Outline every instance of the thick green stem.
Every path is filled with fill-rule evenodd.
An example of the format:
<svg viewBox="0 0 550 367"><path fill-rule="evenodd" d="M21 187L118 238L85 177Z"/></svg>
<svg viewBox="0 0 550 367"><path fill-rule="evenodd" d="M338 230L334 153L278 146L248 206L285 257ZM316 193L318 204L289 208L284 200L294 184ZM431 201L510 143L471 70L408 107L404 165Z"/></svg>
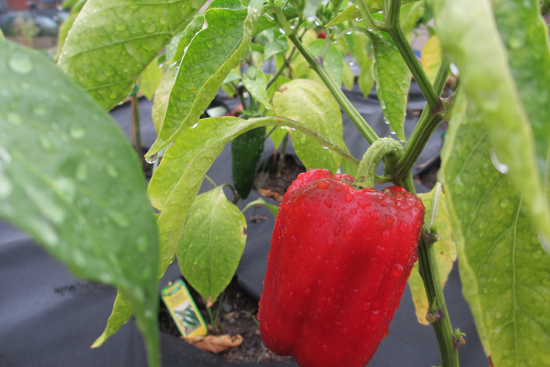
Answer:
<svg viewBox="0 0 550 367"><path fill-rule="evenodd" d="M390 138L381 138L371 145L364 155L360 165L358 169L354 184L356 188L374 187L376 169L381 160L386 156L385 167L387 173L391 173L392 168L401 156L403 153L403 148L398 141Z"/></svg>
<svg viewBox="0 0 550 367"><path fill-rule="evenodd" d="M320 77L336 99L340 106L349 117L369 143L373 143L379 138L376 134L354 107L341 90L340 86L336 84L323 67L317 63L314 56L312 55L298 39L294 34L288 37L294 45L307 61L309 65Z"/></svg>
<svg viewBox="0 0 550 367"><path fill-rule="evenodd" d="M412 167L415 164L429 139L435 131L444 117L440 114L434 115L430 113L430 107L426 106L423 111L415 128L405 147L405 152L403 156L397 164L396 177L403 177ZM434 83L436 92L438 96L442 93L450 71L449 67L450 63L448 59L443 59Z"/></svg>
<svg viewBox="0 0 550 367"><path fill-rule="evenodd" d="M409 43L404 34L399 24L399 13L397 13L397 27L393 26L388 30L388 34L390 35L408 66L411 71L423 94L426 99L432 114L436 114L442 111L443 106L440 100L413 51L412 50ZM393 18L389 18L390 24L392 24Z"/></svg>
<svg viewBox="0 0 550 367"><path fill-rule="evenodd" d="M431 236L428 226L424 226L423 231L427 235L421 236L418 251L419 270L423 280L427 295L429 305L435 307L441 317L432 323L435 332L439 347L442 361L442 367L459 367L458 351L454 334L446 305L442 287L440 282L437 262L433 245L434 236ZM416 193L414 184L411 173L409 171L402 183L405 189L414 194Z"/></svg>

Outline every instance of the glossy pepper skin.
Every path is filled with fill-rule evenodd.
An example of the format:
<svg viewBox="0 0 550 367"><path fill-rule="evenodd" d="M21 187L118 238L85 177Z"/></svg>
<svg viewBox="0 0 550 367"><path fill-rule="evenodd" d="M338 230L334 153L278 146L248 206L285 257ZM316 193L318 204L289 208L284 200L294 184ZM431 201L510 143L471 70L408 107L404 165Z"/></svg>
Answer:
<svg viewBox="0 0 550 367"><path fill-rule="evenodd" d="M353 181L349 175L333 175L329 170L309 170L298 176L284 196L274 229L259 313L260 330L264 345L278 355L292 355L301 367L363 367L369 362L381 341L388 334L388 326L397 308L411 270L417 258L417 249L425 209L420 199L400 187L394 186L379 192L371 188L357 190L350 184L342 180Z"/></svg>

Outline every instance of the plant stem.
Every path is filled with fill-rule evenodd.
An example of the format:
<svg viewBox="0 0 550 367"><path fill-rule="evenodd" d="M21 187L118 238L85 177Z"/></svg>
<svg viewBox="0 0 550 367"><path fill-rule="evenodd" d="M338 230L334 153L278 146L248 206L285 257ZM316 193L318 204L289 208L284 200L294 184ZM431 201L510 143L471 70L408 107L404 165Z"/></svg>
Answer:
<svg viewBox="0 0 550 367"><path fill-rule="evenodd" d="M293 47L288 59L285 59L283 64L279 69L268 82L266 86L266 89L268 89L277 79L283 72L286 67L289 66L289 63L293 56L296 50L296 47Z"/></svg>
<svg viewBox="0 0 550 367"><path fill-rule="evenodd" d="M143 167L143 156L141 140L140 127L139 104L137 96L137 91L132 97L131 103L132 109L132 113L133 121L135 129L135 150Z"/></svg>
<svg viewBox="0 0 550 367"><path fill-rule="evenodd" d="M376 134L354 107L344 94L341 89L328 74L325 69L318 64L314 57L297 38L294 34L288 37L302 55L306 60L311 68L316 71L316 72L331 92L339 104L340 106L349 117L370 144L379 139Z"/></svg>
<svg viewBox="0 0 550 367"><path fill-rule="evenodd" d="M205 177L213 186L215 188L217 187L216 183L207 175L205 175Z"/></svg>
<svg viewBox="0 0 550 367"><path fill-rule="evenodd" d="M420 155L432 134L433 134L444 117L441 114L431 115L429 106L426 106L423 111L415 128L410 138L405 146L405 152L397 164L397 169L395 173L397 177L403 177L412 167L418 159ZM444 57L438 71L434 84L437 95L441 95L449 74L449 67L450 63L448 59Z"/></svg>
<svg viewBox="0 0 550 367"><path fill-rule="evenodd" d="M396 27L391 27L388 31L388 33L393 40L412 73L429 105L432 115L440 112L444 108L438 96L435 92L430 82L418 60L414 54L398 22ZM397 23L399 20L399 14L397 14ZM390 25L392 20L390 19Z"/></svg>
<svg viewBox="0 0 550 367"><path fill-rule="evenodd" d="M354 184L355 187L360 188L370 187L374 189L375 177L375 173L378 166L382 159L386 156L385 165L386 173L391 173L392 168L403 153L403 147L398 141L391 138L381 138L371 145L364 155L360 165L358 169Z"/></svg>
<svg viewBox="0 0 550 367"><path fill-rule="evenodd" d="M424 225L423 233L430 236L421 236L418 251L419 271L424 283L428 300L430 306L435 305L436 309L440 311L441 318L432 323L438 343L441 357L442 367L459 367L458 350L455 344L455 338L445 301L443 292L439 277L438 267L434 249L433 248L434 238L429 231L428 227ZM416 194L414 183L410 170L401 182L396 182L410 192ZM432 241L427 239L432 237Z"/></svg>

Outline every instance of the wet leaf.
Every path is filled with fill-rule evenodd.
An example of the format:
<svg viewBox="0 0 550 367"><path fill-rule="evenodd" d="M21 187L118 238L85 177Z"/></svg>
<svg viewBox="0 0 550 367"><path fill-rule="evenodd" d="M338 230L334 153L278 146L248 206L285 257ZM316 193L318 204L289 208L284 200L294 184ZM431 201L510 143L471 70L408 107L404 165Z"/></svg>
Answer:
<svg viewBox="0 0 550 367"><path fill-rule="evenodd" d="M441 44L439 40L438 36L433 36L428 39L423 48L421 54L422 56L421 63L424 70L431 83L433 84L436 78L441 62Z"/></svg>
<svg viewBox="0 0 550 367"><path fill-rule="evenodd" d="M161 78L160 83L154 97L152 111L152 118L156 132L159 132L165 115L168 104L170 93L174 84L176 75L175 66L170 66Z"/></svg>
<svg viewBox="0 0 550 367"><path fill-rule="evenodd" d="M329 28L330 28L347 21L353 19L362 19L362 16L358 8L353 4L354 5L350 5L342 11L330 22L324 27Z"/></svg>
<svg viewBox="0 0 550 367"><path fill-rule="evenodd" d="M389 123L391 129L396 133L398 138L405 142L404 124L406 115L407 99L411 81L411 73L400 53L391 39L386 33L369 32L370 38L373 46L374 62L374 72L377 92L385 118Z"/></svg>
<svg viewBox="0 0 550 367"><path fill-rule="evenodd" d="M343 83L347 90L351 91L354 85L355 81L355 77L352 70L350 66L347 62L344 62L343 74L342 77Z"/></svg>
<svg viewBox="0 0 550 367"><path fill-rule="evenodd" d="M185 53L186 48L188 47L192 40L198 32L202 30L204 23L204 14L198 14L186 27L182 32L180 36L177 40L177 45L174 50L172 57L169 57L168 50L167 51L167 60L172 63L178 61L182 59Z"/></svg>
<svg viewBox="0 0 550 367"><path fill-rule="evenodd" d="M249 49L252 33L255 28L260 12L250 7L248 13L246 10L238 11L227 9L210 9L205 14L205 21L208 27L201 30L193 39L189 46L179 67L174 86L171 92L168 105L160 133L157 139L145 156L150 157L171 143L180 134L187 130L197 122L200 116L219 90L221 84L232 69L238 66L242 58Z"/></svg>
<svg viewBox="0 0 550 367"><path fill-rule="evenodd" d="M445 195L441 192L437 213L436 221L435 223L440 239L432 245L436 258L441 286L444 287L457 256L457 250L452 240L452 232L450 219L449 217ZM420 275L418 262L416 262L409 278L408 283L410 288L418 322L424 325L430 325L426 319L426 315L429 310L429 305L423 281ZM430 211L433 200L434 190L429 193L417 195L421 198L426 209L426 218L430 218Z"/></svg>
<svg viewBox="0 0 550 367"><path fill-rule="evenodd" d="M340 51L331 43L328 51L323 61L324 66L327 71L339 86L342 82L342 78L344 65L344 60ZM298 56L291 61L292 79L309 79L314 80L322 84L322 82L320 78L314 70L310 68L308 63L299 53ZM308 47L315 56L320 56L326 40L318 39L320 40L313 40Z"/></svg>
<svg viewBox="0 0 550 367"><path fill-rule="evenodd" d="M70 14L61 25L59 29L58 40L58 47L55 57L54 55L54 60L58 60L62 50L64 44L68 34L74 23L78 15L78 12L72 13ZM2 38L1 29L0 30L0 38Z"/></svg>
<svg viewBox="0 0 550 367"><path fill-rule="evenodd" d="M156 91L159 86L161 79L163 75L162 68L158 66L157 59L154 59L147 67L143 72L141 77L140 90L147 99L152 100L154 95Z"/></svg>
<svg viewBox="0 0 550 367"><path fill-rule="evenodd" d="M439 175L444 184L453 230L453 238L458 247L460 273L464 296L470 305L477 329L486 354L491 357L494 366L543 366L550 360L547 346L550 342L550 318L547 308L541 305L550 304L550 256L543 251L535 228L531 223L524 199L519 195L511 182L509 175L504 175L495 169L491 160L491 143L481 116L468 102L468 109L465 115L466 101L462 98L455 107L442 154L442 167Z"/></svg>
<svg viewBox="0 0 550 367"><path fill-rule="evenodd" d="M316 81L296 79L286 84L274 95L273 102L276 115L300 121L327 137L340 146L344 146L341 113L338 105L327 88ZM298 156L307 169L322 168L329 169L335 173L341 162L341 157L334 152L324 149L312 138L292 129L290 133L293 146Z"/></svg>
<svg viewBox="0 0 550 367"><path fill-rule="evenodd" d="M274 39L273 41L269 41L265 46L264 51L264 59L267 61L271 57L280 53L284 53L285 52L289 49L288 45L285 41L278 39Z"/></svg>
<svg viewBox="0 0 550 367"><path fill-rule="evenodd" d="M58 64L61 69L86 90L107 110L113 108L131 92L134 84L146 67L169 42L179 29L190 21L192 16L205 1L152 2L144 3L131 0L89 0L79 14L63 47Z"/></svg>
<svg viewBox="0 0 550 367"><path fill-rule="evenodd" d="M97 103L44 56L10 42L4 42L0 50L0 131L0 216L28 233L51 254L66 265L78 277L117 286L130 301L136 313L138 325L143 332L148 346L150 366L158 366L160 359L158 327L156 321L158 302L156 277L158 257L158 237L154 214L145 194L145 182L141 166L131 146L118 126Z"/></svg>
<svg viewBox="0 0 550 367"><path fill-rule="evenodd" d="M191 207L182 239L177 251L178 262L183 276L202 297L216 299L223 290L227 287L234 275L246 243L246 219L239 209L227 199L223 191L223 185L197 197Z"/></svg>
<svg viewBox="0 0 550 367"><path fill-rule="evenodd" d="M417 23L424 13L424 6L423 1L421 2L410 3L402 6L400 13L400 23L404 34L407 35L412 31Z"/></svg>
<svg viewBox="0 0 550 367"><path fill-rule="evenodd" d="M471 109L477 109L479 116L483 121L493 149L493 163L503 172L509 172L508 176L518 192L523 194L523 204L531 212L531 219L541 235L543 248L550 254L550 210L542 179L546 167L549 139L547 122L549 107L546 102L549 61L547 41L535 1L529 1L533 10L524 9L519 13L519 9L526 8L523 2L503 1L494 4L500 30L511 48L521 43L535 50L531 56L517 50L520 54L508 53L497 30L493 17L493 3L486 0L469 0L448 3L443 0L432 0L431 2L443 51L449 55L460 71L460 79ZM539 136L536 145L533 129L536 125ZM471 47L482 38L484 47ZM510 9L518 9L518 14L505 14ZM532 97L541 99L533 101L526 101ZM469 14L461 18L455 14Z"/></svg>
<svg viewBox="0 0 550 367"><path fill-rule="evenodd" d="M264 72L259 68L255 67L250 67L247 74L243 74L243 83L248 92L258 101L266 107L270 109L274 109L269 101L267 91L266 89L267 85L267 78ZM253 68L254 68L253 75L252 77L251 73Z"/></svg>

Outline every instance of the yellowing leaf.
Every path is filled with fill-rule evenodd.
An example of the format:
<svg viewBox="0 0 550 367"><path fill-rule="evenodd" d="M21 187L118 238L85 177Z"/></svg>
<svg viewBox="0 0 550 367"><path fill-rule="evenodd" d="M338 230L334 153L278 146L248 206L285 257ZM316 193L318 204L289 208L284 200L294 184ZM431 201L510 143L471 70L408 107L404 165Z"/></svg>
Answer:
<svg viewBox="0 0 550 367"><path fill-rule="evenodd" d="M444 286L455 261L457 257L457 251L451 237L452 233L450 219L448 214L445 195L442 193L439 201L437 215L435 223L440 239L432 245L435 252L440 280L442 287ZM408 282L410 287L418 321L424 325L430 325L426 319L426 315L429 310L429 306L423 281L420 275L418 262L416 262L409 278ZM426 209L426 218L429 218L433 199L434 191L429 193L418 195L422 200Z"/></svg>
<svg viewBox="0 0 550 367"><path fill-rule="evenodd" d="M422 50L422 56L421 63L424 70L429 79L432 85L435 80L439 67L441 63L441 44L439 38L436 36L431 36L424 46Z"/></svg>

